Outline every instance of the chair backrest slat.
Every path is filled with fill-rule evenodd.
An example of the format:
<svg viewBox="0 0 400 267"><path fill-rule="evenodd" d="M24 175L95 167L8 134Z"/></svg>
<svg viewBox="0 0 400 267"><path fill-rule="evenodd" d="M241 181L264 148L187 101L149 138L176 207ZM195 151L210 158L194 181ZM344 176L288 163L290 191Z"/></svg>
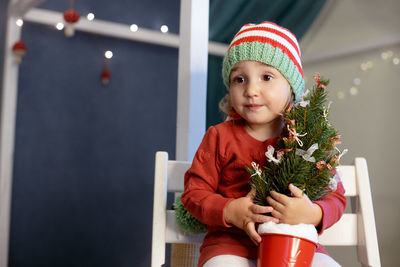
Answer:
<svg viewBox="0 0 400 267"><path fill-rule="evenodd" d="M335 224L329 228L324 231L322 235L318 238L320 243L327 246L357 246L357 214L343 214L342 218ZM337 234L340 233L340 235Z"/></svg>
<svg viewBox="0 0 400 267"><path fill-rule="evenodd" d="M337 168L338 172L339 175L342 181L343 185L345 189L345 195L348 196L356 196L357 194L356 180L355 171L355 167L352 165L342 165Z"/></svg>
<svg viewBox="0 0 400 267"><path fill-rule="evenodd" d="M380 257L376 229L373 205L368 170L366 160L363 158L356 158L355 161L357 181L357 186L359 190L359 198L357 210L358 220L358 256L360 261L366 263L370 266L380 266Z"/></svg>
<svg viewBox="0 0 400 267"><path fill-rule="evenodd" d="M184 161L174 161L170 160L169 162L168 160L168 192L183 192L184 188L184 175L186 171L190 168L191 164L190 162Z"/></svg>

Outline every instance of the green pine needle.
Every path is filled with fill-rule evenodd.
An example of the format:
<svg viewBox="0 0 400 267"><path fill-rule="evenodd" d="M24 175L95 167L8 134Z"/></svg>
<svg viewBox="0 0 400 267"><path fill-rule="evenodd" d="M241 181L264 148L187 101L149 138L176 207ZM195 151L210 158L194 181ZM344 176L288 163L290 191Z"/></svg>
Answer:
<svg viewBox="0 0 400 267"><path fill-rule="evenodd" d="M175 215L177 223L185 234L198 234L202 233L207 232L207 228L206 225L200 222L195 218L185 209L180 197L176 197L174 204Z"/></svg>

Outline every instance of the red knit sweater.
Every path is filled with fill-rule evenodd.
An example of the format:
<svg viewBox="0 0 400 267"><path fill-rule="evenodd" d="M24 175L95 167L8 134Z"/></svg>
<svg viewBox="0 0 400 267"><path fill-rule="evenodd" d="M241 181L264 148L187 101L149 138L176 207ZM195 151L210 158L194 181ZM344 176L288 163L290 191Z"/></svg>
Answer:
<svg viewBox="0 0 400 267"><path fill-rule="evenodd" d="M198 266L202 266L207 260L215 256L225 254L235 255L255 259L257 255L257 248L244 231L234 226L227 224L224 219L223 210L230 201L236 198L244 197L250 190L249 181L250 177L244 167L251 166L252 160L261 166L265 164L265 155L268 145L276 145L277 138L272 138L262 142L255 139L249 135L245 129L243 121L237 120L222 123L214 127L210 127L204 137L193 160L191 168L185 173L185 189L181 199L186 209L196 218L208 226L208 232L200 249L200 257ZM339 220L344 211L346 204L346 200L342 183L338 183L337 190L314 202L322 208L323 214L321 226L318 230L319 234ZM323 246L319 244L316 252L326 253Z"/></svg>

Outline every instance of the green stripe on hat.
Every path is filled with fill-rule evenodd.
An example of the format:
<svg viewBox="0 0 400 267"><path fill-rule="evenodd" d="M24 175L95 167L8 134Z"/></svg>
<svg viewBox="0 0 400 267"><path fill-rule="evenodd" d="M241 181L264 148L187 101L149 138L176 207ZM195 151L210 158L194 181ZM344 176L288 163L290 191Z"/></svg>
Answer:
<svg viewBox="0 0 400 267"><path fill-rule="evenodd" d="M268 43L263 43L256 41L251 42L244 42L234 46L228 51L223 61L222 77L225 85L229 90L230 83L229 78L231 70L237 62L248 60L254 60L271 66L279 70L289 83L295 95L295 101L298 101L301 97L305 87L303 78L297 67L283 51L279 48L275 47Z"/></svg>

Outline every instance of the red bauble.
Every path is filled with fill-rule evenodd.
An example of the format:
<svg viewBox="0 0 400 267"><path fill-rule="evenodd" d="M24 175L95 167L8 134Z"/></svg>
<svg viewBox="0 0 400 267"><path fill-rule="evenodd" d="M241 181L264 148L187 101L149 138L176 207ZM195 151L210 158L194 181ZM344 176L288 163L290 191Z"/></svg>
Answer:
<svg viewBox="0 0 400 267"><path fill-rule="evenodd" d="M80 17L77 11L73 10L74 9L69 9L64 12L64 19L66 22L65 28L64 32L67 37L72 37L74 34L74 29L73 24L77 22L78 21Z"/></svg>
<svg viewBox="0 0 400 267"><path fill-rule="evenodd" d="M111 75L109 70L105 69L105 71L104 69L101 75L101 80L103 85L107 85L109 83L110 77Z"/></svg>
<svg viewBox="0 0 400 267"><path fill-rule="evenodd" d="M75 23L79 20L80 16L78 12L72 9L71 9L64 11L64 20L68 23Z"/></svg>
<svg viewBox="0 0 400 267"><path fill-rule="evenodd" d="M19 65L22 61L22 57L25 55L27 48L26 50L26 46L23 41L19 41L14 44L12 49L15 56L16 61Z"/></svg>

